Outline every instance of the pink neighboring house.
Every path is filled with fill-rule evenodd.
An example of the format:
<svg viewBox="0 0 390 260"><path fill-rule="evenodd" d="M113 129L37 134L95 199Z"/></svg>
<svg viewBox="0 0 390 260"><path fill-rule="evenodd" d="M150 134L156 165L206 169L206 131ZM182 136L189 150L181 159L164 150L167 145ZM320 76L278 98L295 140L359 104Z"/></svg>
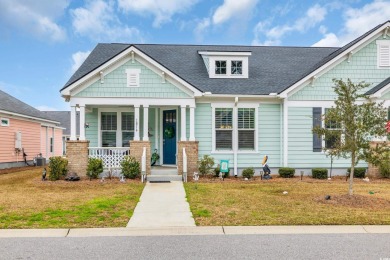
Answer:
<svg viewBox="0 0 390 260"><path fill-rule="evenodd" d="M24 166L25 164L23 155L27 153L27 163L32 164L35 157L41 156L47 159L53 156L59 156L63 155L63 129L60 125L60 122L54 120L44 113L36 109L0 90L0 169L13 167Z"/></svg>

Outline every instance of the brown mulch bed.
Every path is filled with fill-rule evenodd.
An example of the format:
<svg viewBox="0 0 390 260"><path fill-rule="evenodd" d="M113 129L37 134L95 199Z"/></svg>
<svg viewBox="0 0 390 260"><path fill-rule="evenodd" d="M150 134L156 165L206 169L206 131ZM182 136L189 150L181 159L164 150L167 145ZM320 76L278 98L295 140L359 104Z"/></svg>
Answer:
<svg viewBox="0 0 390 260"><path fill-rule="evenodd" d="M325 204L337 205L350 207L357 208L361 208L380 209L389 208L390 210L390 201L382 198L375 197L375 192L374 194L370 194L370 196L365 196L356 194L352 196L351 196L347 194L341 195L331 196L329 200L326 200L325 197L318 197L314 199L314 201Z"/></svg>

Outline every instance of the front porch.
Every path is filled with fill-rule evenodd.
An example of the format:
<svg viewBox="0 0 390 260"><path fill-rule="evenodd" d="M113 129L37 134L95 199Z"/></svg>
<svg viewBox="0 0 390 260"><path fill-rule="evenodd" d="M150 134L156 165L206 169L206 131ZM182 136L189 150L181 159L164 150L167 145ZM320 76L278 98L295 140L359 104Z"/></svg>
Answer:
<svg viewBox="0 0 390 260"><path fill-rule="evenodd" d="M124 105L116 99L117 105L101 104L107 100L101 98L102 102L86 103L84 99L71 99L78 104L71 104L71 133L70 140L67 144L67 153L70 169L82 176L86 174L86 167L72 167L74 159L80 164L80 159L77 150L68 147L80 143L87 145L82 150L87 152L85 166L89 158L98 158L103 160L105 170L111 170L118 172L121 168L120 163L126 155L134 156L144 168L145 174L151 174L151 156L155 151L160 155L156 165L174 167L177 175L183 173L183 147L186 154L188 168L192 171L196 171L196 165L198 157L198 144L195 139L195 104L193 99L180 99L175 101L177 105L163 104L173 102L174 100L159 100L160 106L156 105L157 100L150 100L144 99L144 104L127 105L134 100L126 99L121 99ZM77 142L75 133L77 124L80 128L80 136ZM80 123L76 122L76 109L80 110ZM190 156L187 155L190 149Z"/></svg>

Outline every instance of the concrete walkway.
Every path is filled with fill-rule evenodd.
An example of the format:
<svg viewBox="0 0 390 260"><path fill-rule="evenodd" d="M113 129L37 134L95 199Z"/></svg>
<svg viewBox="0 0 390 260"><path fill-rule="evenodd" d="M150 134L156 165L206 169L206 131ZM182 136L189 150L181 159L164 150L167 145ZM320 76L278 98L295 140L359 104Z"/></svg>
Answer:
<svg viewBox="0 0 390 260"><path fill-rule="evenodd" d="M195 223L187 201L183 183L179 181L174 181L169 183L147 183L143 191L139 201L134 211L134 213L127 225L127 227L139 228L162 227L195 227Z"/></svg>

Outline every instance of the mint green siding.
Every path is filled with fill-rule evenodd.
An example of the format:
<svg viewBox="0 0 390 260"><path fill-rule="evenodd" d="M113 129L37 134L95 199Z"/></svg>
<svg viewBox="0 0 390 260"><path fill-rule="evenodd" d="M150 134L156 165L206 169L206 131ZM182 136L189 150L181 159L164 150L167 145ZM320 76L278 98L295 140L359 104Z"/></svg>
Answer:
<svg viewBox="0 0 390 260"><path fill-rule="evenodd" d="M89 146L92 147L98 147L98 130L99 132L98 125L98 109L93 107L92 112L88 113L85 114L85 122L89 124L89 128L87 128L85 129L86 139L90 141Z"/></svg>
<svg viewBox="0 0 390 260"><path fill-rule="evenodd" d="M85 89L74 96L79 97L136 97L159 98L187 98L190 96L169 82L167 81L163 84L161 76L157 74L147 67L136 61L133 63L129 61L124 64L113 71L104 76L104 83L100 83L100 79L93 83ZM127 87L127 78L126 69L141 69L140 78L140 87Z"/></svg>
<svg viewBox="0 0 390 260"><path fill-rule="evenodd" d="M313 152L313 148L312 119L313 121L312 112L312 108L308 107L290 107L288 110L289 119L288 120L289 127L288 132L288 166L296 168L315 168L319 167L328 168L330 167L330 158L325 156L327 155L322 152ZM333 165L334 168L340 167L344 168L350 166L350 161L347 159L335 159ZM367 164L362 163L358 165L363 167Z"/></svg>
<svg viewBox="0 0 390 260"><path fill-rule="evenodd" d="M333 85L332 79L350 79L356 83L363 81L371 84L367 89L367 90L373 87L385 79L390 76L390 69L378 69L377 64L377 47L375 39L368 45L352 55L349 63L345 60L315 80L313 84L304 87L289 98L289 100L334 100L335 96L333 89L334 83ZM378 40L383 40L383 38L379 36Z"/></svg>
<svg viewBox="0 0 390 260"><path fill-rule="evenodd" d="M269 159L268 163L270 167L280 167L281 157L282 152L281 149L282 141L281 137L282 133L281 124L281 108L280 104L261 104L259 108L258 119L258 149L260 153L260 156L257 155L255 160L259 168L261 162L264 155L268 155Z"/></svg>
<svg viewBox="0 0 390 260"><path fill-rule="evenodd" d="M200 157L206 154L209 155L212 149L212 109L210 104L200 103L196 105L195 114L195 138L199 143L198 152Z"/></svg>
<svg viewBox="0 0 390 260"><path fill-rule="evenodd" d="M381 99L386 100L390 100L390 92L387 93L381 97Z"/></svg>

